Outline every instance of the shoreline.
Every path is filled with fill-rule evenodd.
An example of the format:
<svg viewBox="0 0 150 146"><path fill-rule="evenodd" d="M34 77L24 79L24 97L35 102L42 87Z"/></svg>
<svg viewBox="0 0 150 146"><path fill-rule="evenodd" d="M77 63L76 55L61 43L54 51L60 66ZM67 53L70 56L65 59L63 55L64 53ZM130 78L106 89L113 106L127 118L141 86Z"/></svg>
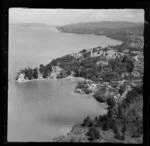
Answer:
<svg viewBox="0 0 150 146"><path fill-rule="evenodd" d="M54 79L48 78L37 79L25 80L20 82L16 80L15 81L15 82L20 84L23 83L31 82L38 81L48 80L46 81L50 80L48 81L52 80L56 80L69 79L76 79L76 78L80 80L87 80L82 77L66 76L68 77L62 78L56 79L58 78Z"/></svg>
<svg viewBox="0 0 150 146"><path fill-rule="evenodd" d="M63 142L67 142L67 140L71 141L72 143L72 139L75 139L77 138L76 133L75 135L71 135L73 134L73 129L78 132L78 130L81 131L84 129L83 128L82 126L76 126L78 127L74 126L76 127L73 126L71 131L70 132L63 135L62 139L61 138L61 136L59 136L55 138L53 138L54 143L55 142L59 142L59 137L60 139L60 142L62 142L61 140L64 140ZM64 77L60 78L49 78L51 77L44 78L40 78L28 80L24 79L25 80L19 80L19 82L16 80L17 83L31 82L34 81L47 80L45 81L54 80L56 81L62 79L60 80L69 79L79 79L79 81L88 81L90 80L80 77L76 77L68 75L69 76L62 78ZM124 96L120 96L122 95L120 93L118 97L117 95L119 94L116 94L118 92L113 92L115 93L112 95L114 99L114 94L115 96L115 100L118 102L117 100L122 98L119 98ZM98 103L101 101L99 101L92 95L91 94L92 98L94 98ZM79 136L81 139L82 140L83 133L81 132L81 135ZM121 42L119 46L125 41L123 41L117 40ZM117 82L117 86L118 84L120 88L120 84L122 83ZM101 35L94 34L90 34L93 35L99 36ZM105 134L102 133L101 135L105 137ZM109 84L105 86L103 87L106 88ZM71 136L71 139L69 139L68 140L68 135L69 137L70 138ZM86 92L83 92L83 94L86 94ZM81 90L79 87L80 91L82 91L82 87ZM113 39L114 38L108 37L109 38ZM109 133L108 131L108 136L111 132ZM106 37L108 36L102 35ZM107 138L107 134L106 132L106 136ZM82 92L77 93L79 94ZM110 93L108 92L107 92L108 94ZM112 138L111 136L110 139ZM115 137L114 139L116 140ZM124 141L123 144L125 141L124 139ZM100 99L99 97L98 99ZM75 123L74 125L76 125ZM85 142L87 142L86 140ZM100 140L99 142L101 142ZM106 140L105 142L107 142Z"/></svg>
<svg viewBox="0 0 150 146"><path fill-rule="evenodd" d="M121 43L120 45L126 40L123 40L119 38L112 37L108 35L104 34L90 33L82 33L76 32L72 32L65 30L63 30L60 28L55 27L57 30L63 33L67 33L71 34L69 33L73 34L86 35L100 36L101 36L111 39L118 41Z"/></svg>
<svg viewBox="0 0 150 146"><path fill-rule="evenodd" d="M24 83L36 81L47 80L51 80L48 78L43 79L45 78L41 79L37 79L25 80L20 82L20 81L15 80L16 83ZM54 80L54 79L53 78L53 80Z"/></svg>

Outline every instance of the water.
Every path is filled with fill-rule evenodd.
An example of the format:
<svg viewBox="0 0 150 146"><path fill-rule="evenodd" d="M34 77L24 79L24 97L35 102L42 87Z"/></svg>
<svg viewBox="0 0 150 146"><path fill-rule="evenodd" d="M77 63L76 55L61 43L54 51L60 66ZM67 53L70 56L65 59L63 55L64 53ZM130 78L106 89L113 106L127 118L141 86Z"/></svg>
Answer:
<svg viewBox="0 0 150 146"><path fill-rule="evenodd" d="M48 27L35 27L13 26L9 26L9 79L8 102L8 141L52 141L53 138L69 132L74 124L82 121L88 115L94 118L97 115L101 114L105 112L104 108L105 106L96 102L90 95L82 95L74 93L74 90L78 79L67 79L53 80L35 81L24 83L15 83L14 79L18 71L26 67L34 67L40 64L46 64L50 62L54 58L71 53L79 51L83 49L99 46L104 46L116 44L120 44L120 42L115 40L110 39L103 36L87 35L62 33L58 31L54 28Z"/></svg>

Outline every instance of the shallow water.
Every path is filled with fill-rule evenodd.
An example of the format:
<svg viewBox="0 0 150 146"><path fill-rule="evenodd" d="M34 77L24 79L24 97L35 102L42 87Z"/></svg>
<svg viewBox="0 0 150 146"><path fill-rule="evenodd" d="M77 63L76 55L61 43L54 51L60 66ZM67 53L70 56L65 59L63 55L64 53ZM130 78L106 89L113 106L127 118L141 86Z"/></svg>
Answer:
<svg viewBox="0 0 150 146"><path fill-rule="evenodd" d="M99 46L104 46L116 44L120 44L120 41L113 40L103 36L87 35L62 33L58 31L54 28L48 27L34 27L14 26L9 26L9 78L8 103L8 141L52 141L52 138L65 134L70 130L74 123L80 122L88 115L92 117L101 114L106 111L104 109L105 106L96 102L90 95L82 95L74 93L74 90L78 79L69 79L51 80L35 81L23 83L15 83L14 79L18 71L26 67L34 67L40 64L46 64L50 62L54 58L71 53L79 51L83 49Z"/></svg>

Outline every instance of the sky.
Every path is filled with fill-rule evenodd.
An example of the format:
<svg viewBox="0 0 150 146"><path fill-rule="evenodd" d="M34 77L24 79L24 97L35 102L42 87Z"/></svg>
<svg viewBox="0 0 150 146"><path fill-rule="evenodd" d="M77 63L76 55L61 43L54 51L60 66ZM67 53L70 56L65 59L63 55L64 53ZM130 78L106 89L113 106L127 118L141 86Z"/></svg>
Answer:
<svg viewBox="0 0 150 146"><path fill-rule="evenodd" d="M142 9L38 9L20 8L10 8L9 11L9 22L12 23L44 23L48 25L63 25L75 23L84 22L106 21L121 21L140 22L144 22L144 10Z"/></svg>

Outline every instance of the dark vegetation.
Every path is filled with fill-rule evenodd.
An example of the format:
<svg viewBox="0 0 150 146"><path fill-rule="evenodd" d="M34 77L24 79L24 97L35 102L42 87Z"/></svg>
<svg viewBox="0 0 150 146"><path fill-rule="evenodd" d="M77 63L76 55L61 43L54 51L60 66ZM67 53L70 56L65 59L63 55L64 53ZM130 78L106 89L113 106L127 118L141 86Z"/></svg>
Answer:
<svg viewBox="0 0 150 146"><path fill-rule="evenodd" d="M86 94L88 94L92 92L92 90L89 90L88 86L87 82L88 83L87 81L79 81L76 87L76 89L80 89Z"/></svg>
<svg viewBox="0 0 150 146"><path fill-rule="evenodd" d="M29 68L25 68L25 69L20 71L18 74L18 76L21 72L22 73L25 75L25 79L32 80L33 79L37 79L38 77L39 72L41 74L43 78L47 78L50 74L52 70L51 65L52 64L47 64L45 67L42 63L39 67L39 70L37 67L33 69L28 67ZM16 80L18 77L17 75Z"/></svg>
<svg viewBox="0 0 150 146"><path fill-rule="evenodd" d="M94 127L91 127L87 133L88 139L91 141L99 139L100 137L99 131Z"/></svg>
<svg viewBox="0 0 150 146"><path fill-rule="evenodd" d="M100 66L97 66L96 62L103 60L103 57L100 56L96 57L89 57L89 56L88 52L83 51L82 50L84 59L79 60L74 57L70 55L68 55L55 59L52 60L49 64L45 65L45 66L41 64L39 67L39 71L43 78L47 78L50 74L52 70L52 66L58 66L63 69L63 71L58 77L58 78L62 78L72 74L72 72L75 77L84 77L85 79L89 79L94 81L97 82L99 81L99 78L103 78L103 81L109 82L110 81L117 78L120 78L121 73L126 72L132 72L134 65L132 60L131 57L123 56L125 57L121 58L112 59L109 61L107 66L103 67L99 65ZM28 78L29 80L38 78L38 68L33 69L29 68L27 69L21 70L20 74L21 73L23 73L25 74L25 78Z"/></svg>
<svg viewBox="0 0 150 146"><path fill-rule="evenodd" d="M106 101L106 102L108 106L107 108L108 110L107 114L103 115L101 115L93 120L88 117L84 119L83 124L82 122L81 126L92 127L102 128L100 129L104 131L111 130L112 130L114 134L114 138L120 140L124 140L127 135L131 137L132 138L138 138L142 136L143 134L143 123L142 110L143 104L142 104L143 84L142 86L138 86L134 87L131 91L128 92L127 97L119 103L116 103L114 99L112 98L108 98ZM95 131L95 133L91 140L96 139L98 136L97 131ZM90 127L88 134L93 132L94 130L91 132L91 128Z"/></svg>
<svg viewBox="0 0 150 146"><path fill-rule="evenodd" d="M62 78L68 76L66 75L70 75L72 71L74 72L74 76L77 77L83 77L86 79L90 79L94 81L99 81L97 80L100 76L101 77L106 81L108 82L114 78L119 78L118 74L119 74L124 71L130 72L132 70L133 66L132 62L129 59L123 62L120 61L118 65L117 61L119 60L114 60L113 64L117 63L117 66L115 71L111 72L111 70L105 69L104 68L102 73L101 71L101 67L96 67L96 62L105 59L101 57L90 57L91 53L89 52L85 49L79 52L84 56L79 59L77 59L71 55L67 55L56 59L54 59L48 64L44 66L45 65L40 65L39 68L41 74L43 78L47 78L50 74L52 70L52 66L56 66L56 65L62 68L63 72L58 76L58 78ZM61 30L62 31L66 32L81 33L90 33L99 35L103 35L120 40L125 41L120 45L114 46L110 46L112 47L118 51L122 51L128 49L130 50L130 52L134 50L137 51L143 51L143 46L141 45L143 40L142 35L143 37L143 33L144 27L143 23L120 22L113 22L105 21L103 22L99 22L81 23L68 25L60 27L57 28ZM23 70L20 72L25 74L25 78L32 79L36 79L38 76L37 68L34 69L28 68ZM97 51L97 49L102 47L96 47L98 48L93 48L93 52ZM112 65L112 69L115 68L115 65ZM105 50L109 49L106 46ZM122 66L124 68L121 70Z"/></svg>
<svg viewBox="0 0 150 146"><path fill-rule="evenodd" d="M103 21L104 22L98 22L80 23L74 24L62 26L57 28L63 32L78 33L85 34L89 34L104 35L118 40L125 41L127 40L129 36L133 35L137 35L141 36L143 35L144 25L143 23L138 23L126 22L122 21L122 22Z"/></svg>
<svg viewBox="0 0 150 146"><path fill-rule="evenodd" d="M38 69L36 68L32 69L28 67L29 68L25 68L25 69L20 71L20 73L24 73L25 75L25 79L29 79L29 80L33 79L37 79L38 77Z"/></svg>
<svg viewBox="0 0 150 146"><path fill-rule="evenodd" d="M57 28L64 32L83 33L87 34L88 33L92 34L103 35L116 39L123 41L122 45L110 46L114 49L119 52L123 52L125 50L129 50L128 54L121 57L117 57L114 59L106 60L103 56L91 57L91 52L85 49L81 50L82 57L76 58L71 55L66 55L53 60L45 66L41 64L38 68L33 69L29 68L19 71L25 74L25 79L37 79L40 72L43 78L48 78L52 70L52 66L59 66L62 70L56 78L63 78L67 76L72 75L76 77L82 77L91 80L96 83L108 82L110 83L124 79L132 80L133 76L128 75L128 78L123 78L122 75L124 73L131 73L135 68L134 62L132 58L133 55L132 51L143 51L142 40L143 42L143 24L132 23L128 23L123 22L117 23L113 22L109 24L106 22L99 22L95 23L88 23L69 25ZM108 110L107 114L97 117L93 120L88 117L85 118L80 126L89 127L89 132L88 130L87 135L90 141L96 140L100 138L100 134L98 129L105 131L111 130L114 134L114 138L120 140L125 140L127 136L134 138L140 138L143 134L143 85L132 87L132 90L127 93L126 98L120 101L121 102L116 102L113 96L105 96L106 91L106 87L101 87L93 95L96 100L100 102L104 102L108 105L107 110ZM76 88L83 89L84 93L88 94L92 92L88 88L87 81L79 82ZM96 65L98 61L106 61L109 63L104 66L100 65ZM122 85L119 90L119 94L123 94L126 88ZM99 55L99 49L103 49L100 47L96 47L98 48L93 48L92 53L97 52ZM108 51L108 47L107 47L102 50ZM118 87L114 84L114 88ZM138 69L141 70L141 65Z"/></svg>

